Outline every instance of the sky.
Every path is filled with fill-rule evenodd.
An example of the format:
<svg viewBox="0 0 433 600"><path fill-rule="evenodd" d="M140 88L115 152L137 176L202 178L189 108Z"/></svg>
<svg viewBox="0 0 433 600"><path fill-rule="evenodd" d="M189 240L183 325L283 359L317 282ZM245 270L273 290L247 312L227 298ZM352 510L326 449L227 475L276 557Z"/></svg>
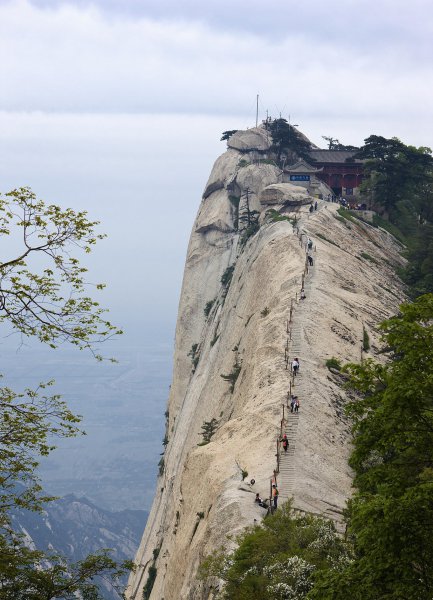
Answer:
<svg viewBox="0 0 433 600"><path fill-rule="evenodd" d="M215 159L226 147L219 139L223 130L254 126L257 93L259 97L259 119L269 115L287 117L319 146L325 134L348 144L359 144L371 133L397 137L417 145L432 145L433 118L432 87L433 6L430 0L415 0L410 3L393 0L268 1L188 0L74 0L0 0L0 191L27 184L46 201L88 210L92 218L99 219L109 239L101 243L88 265L109 285L102 299L131 334L172 336L188 238L206 180Z"/></svg>

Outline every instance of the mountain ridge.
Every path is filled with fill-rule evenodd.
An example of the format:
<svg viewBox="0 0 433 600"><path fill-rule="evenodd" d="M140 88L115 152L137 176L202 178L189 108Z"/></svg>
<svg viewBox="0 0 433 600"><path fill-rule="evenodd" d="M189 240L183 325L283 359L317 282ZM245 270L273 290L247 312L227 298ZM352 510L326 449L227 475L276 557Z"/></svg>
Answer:
<svg viewBox="0 0 433 600"><path fill-rule="evenodd" d="M266 496L275 466L276 442L291 380L285 357L290 306L295 306L293 321L299 332L298 346L289 346L290 359L299 352L301 368L298 384L302 393L296 448L293 463L296 476L285 496L293 496L295 509L328 515L338 521L350 492L352 475L347 463L350 446L349 428L342 411L347 395L324 364L331 356L344 361L359 361L364 329L369 333L373 352L378 340L377 323L395 312L405 293L395 274L393 265L403 264L398 244L387 232L360 222L348 221L337 214L337 205L319 201L318 211L310 214L307 203L316 200L302 188L293 189L293 198L273 202L272 207L283 218L274 220L262 193L268 186L280 182L281 172L276 166L253 161L245 165L246 147L239 153L232 148L218 158L205 189L217 181L218 185L202 200L190 240L179 308L173 376L167 420L167 445L156 495L146 530L136 556L137 572L130 577L127 599L141 600L150 565L157 571L150 596L151 600L204 600L214 597L214 582L197 581L197 569L204 556L220 546L233 547L236 534L263 516L263 510L254 503L254 493ZM311 236L315 245L314 265L307 277L306 300L299 300L305 267L305 236ZM240 227L241 217L255 210L258 214L258 232L246 238L246 227ZM214 418L219 424L209 443L202 445L201 429ZM239 200L237 216L231 198L235 192ZM252 485L241 480L245 472L256 482ZM209 314L203 309L211 302Z"/></svg>

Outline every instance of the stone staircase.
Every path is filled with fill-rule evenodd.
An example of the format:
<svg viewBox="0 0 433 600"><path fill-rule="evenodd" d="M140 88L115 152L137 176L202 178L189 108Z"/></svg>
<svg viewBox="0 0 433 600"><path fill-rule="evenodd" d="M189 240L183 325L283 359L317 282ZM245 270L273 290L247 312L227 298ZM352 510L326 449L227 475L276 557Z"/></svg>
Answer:
<svg viewBox="0 0 433 600"><path fill-rule="evenodd" d="M292 393L299 397L300 403L299 413L290 413L290 405L286 411L285 424L282 429L289 441L289 448L286 453L281 446L279 474L278 480L279 496L280 501L285 502L296 493L296 450L298 423L302 417L303 403L308 396L309 380L304 359L306 355L303 335L304 315L307 304L312 301L313 282L316 266L316 257L313 252L314 260L314 266L309 268L309 273L305 276L304 288L306 296L305 300L298 300L293 313L291 329L291 340L289 346L289 366L294 357L298 357L300 362L300 369L298 375L292 379ZM291 374L289 370L290 379Z"/></svg>

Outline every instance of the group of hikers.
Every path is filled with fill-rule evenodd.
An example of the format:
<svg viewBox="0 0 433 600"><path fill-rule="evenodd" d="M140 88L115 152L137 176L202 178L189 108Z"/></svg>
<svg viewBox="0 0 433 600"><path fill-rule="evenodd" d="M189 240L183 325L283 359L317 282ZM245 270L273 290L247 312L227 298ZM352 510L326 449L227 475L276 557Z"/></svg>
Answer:
<svg viewBox="0 0 433 600"><path fill-rule="evenodd" d="M255 502L260 506L267 509L271 508L272 512L277 509L278 505L278 501L279 491L277 486L275 482L273 485L272 483L272 493L271 506L269 506L267 499L262 499L259 494L260 493L256 493Z"/></svg>
<svg viewBox="0 0 433 600"><path fill-rule="evenodd" d="M272 512L277 509L279 492L275 478L275 483L272 484L272 495L270 499L271 505L269 506L267 499L262 499L257 491L255 498L255 502L260 506ZM300 402L298 396L291 394L290 403L290 413L298 413L300 405ZM306 252L307 250L307 259L310 266L313 266L313 259L310 253L313 248L313 241L308 237ZM295 357L292 362L291 366L294 377L298 375L300 367L300 362L298 357ZM287 453L289 446L289 441L286 433L284 433L283 437L279 440L283 447L284 453ZM300 299L304 300L306 297L304 288L301 288ZM313 209L313 205L310 206L310 213L317 209L317 203L316 201Z"/></svg>
<svg viewBox="0 0 433 600"><path fill-rule="evenodd" d="M298 413L300 405L300 402L298 396L291 395L290 409L291 407L291 413ZM285 448L284 448L285 450L287 449Z"/></svg>

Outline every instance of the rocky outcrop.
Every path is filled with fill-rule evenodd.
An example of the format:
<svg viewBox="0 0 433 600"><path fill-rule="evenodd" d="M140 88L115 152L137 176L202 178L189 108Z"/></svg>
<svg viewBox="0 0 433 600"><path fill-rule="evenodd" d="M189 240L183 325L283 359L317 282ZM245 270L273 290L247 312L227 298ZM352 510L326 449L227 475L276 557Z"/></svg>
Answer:
<svg viewBox="0 0 433 600"><path fill-rule="evenodd" d="M255 151L265 152L269 150L272 143L272 139L270 134L264 127L257 127L242 131L238 131L228 139L228 147L242 152Z"/></svg>
<svg viewBox="0 0 433 600"><path fill-rule="evenodd" d="M293 206L305 204L310 204L312 199L304 187L288 183L280 183L276 184L271 184L263 189L260 195L260 203L265 206L274 205L288 205Z"/></svg>
<svg viewBox="0 0 433 600"><path fill-rule="evenodd" d="M285 353L290 305L294 303L294 323L299 333L300 380L304 381L293 465L295 476L283 493L286 497L293 496L295 508L341 519L341 512L351 489L351 475L347 462L350 445L349 426L342 411L346 398L337 378L325 366L326 359L335 356L345 361L359 360L363 330L368 330L373 351L376 344L378 322L395 311L404 296L390 264L400 262L397 243L387 233L367 225L336 219L336 205L320 202L319 210L311 216L301 201L284 214L297 219L298 232L287 218L264 214L268 208L259 201L265 188L279 182L279 169L272 164L239 164L241 158L248 163L248 155L231 148L217 161L207 186L220 181L221 187L203 199L189 244L178 316L172 385L168 407L167 436L169 441L164 458L164 470L158 482L156 496L141 545L136 556L137 570L130 580L126 598L140 600L150 564L158 570L151 595L151 600L198 600L213 597L206 585L196 580L197 569L204 556L220 546L233 544L231 536L262 517L262 509L254 504L254 492L267 496L270 478L276 466L275 447L289 384L289 372L286 368ZM248 189L250 208L261 212L259 230L249 238L240 230L237 220ZM315 240L314 266L308 274L308 296L300 305L299 294L304 267L306 235ZM207 444L203 428L215 431ZM243 483L241 471L249 472ZM245 482L255 479L254 486Z"/></svg>

